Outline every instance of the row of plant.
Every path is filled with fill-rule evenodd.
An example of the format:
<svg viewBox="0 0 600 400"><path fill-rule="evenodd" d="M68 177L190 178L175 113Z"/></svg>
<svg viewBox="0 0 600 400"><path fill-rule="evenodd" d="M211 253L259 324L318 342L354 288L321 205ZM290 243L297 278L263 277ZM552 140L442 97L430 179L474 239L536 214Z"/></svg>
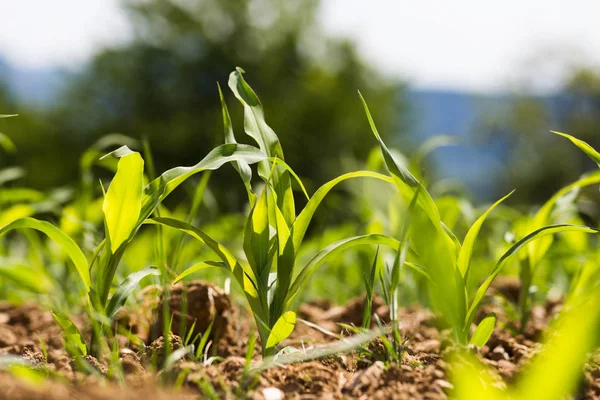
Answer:
<svg viewBox="0 0 600 400"><path fill-rule="evenodd" d="M68 350L75 357L106 352L113 319L145 277L158 276L163 284L180 282L209 267L228 272L241 290L256 324L263 357L272 357L295 327L298 302L318 267L329 262L329 269L355 246L363 253L361 274L366 298L363 328L370 328L372 298L378 288L390 309L390 328L381 334L390 352L400 357L403 343L398 314L402 295L412 284L426 305L437 311L452 332L455 344L481 347L487 342L497 322L493 313L478 321L474 320L492 282L506 268L517 270L522 286L517 310L522 328L526 327L535 293L535 277L558 264L568 273L571 286L556 340L547 344L563 358L545 360L544 367L532 367L527 386L543 373L554 373L567 366L570 371L555 382L569 382L559 389L568 394L587 353L594 347L593 330L600 318L596 289L598 252L589 236L600 231L583 223L574 204L582 188L600 183L600 171L592 172L558 192L534 213L522 213L502 204L512 192L481 212L475 211L457 196L431 196L431 186L415 171L424 154L443 142L427 145L413 163L405 163L402 156L387 147L378 132L365 100L360 96L378 148L368 163L369 169L348 172L322 185L311 196L285 159L280 140L266 122L261 103L238 69L230 74L229 87L244 109L244 131L257 145L237 144L226 102L220 89L225 143L215 148L195 166L173 168L156 177L148 144L141 144L119 135L110 135L99 142L81 157L82 183L74 190L60 190L48 194L16 186L1 188L0 201L4 208L0 214L0 235L16 230L23 230L25 247L12 246L18 239L5 240L2 247L3 259L0 275L19 287L46 297L56 310L53 315L64 331ZM217 238L195 218L202 203L207 201L210 173L230 163L238 173L247 193L248 209L238 243L226 237ZM323 200L338 184L359 179L373 185L387 198L377 203L361 185L354 200L363 207L363 233L352 227L346 237L332 234L337 240L315 251L315 239L306 238L309 226ZM162 202L178 187L200 172L204 174L194 187L188 207L168 210ZM93 336L89 343L63 311L84 294L84 308ZM459 376L457 388L467 394L480 379L470 376L485 370L464 354L455 361L467 372ZM154 258L156 266L145 265L131 269L127 254L137 252L141 241L156 254L141 258L143 262ZM92 166L99 165L115 173L109 184L97 198ZM563 133L556 133L568 139L600 165L600 154L583 142ZM13 167L0 171L0 183L8 182L21 176L21 171ZM579 333L584 336L571 359L566 344ZM574 331L583 306L590 312L586 326ZM34 216L47 214L61 216L57 225ZM7 151L14 150L9 139L1 135L0 145ZM51 241L43 241L30 230L42 231ZM63 288L64 297L51 296L55 287ZM102 154L114 144L127 144L107 154ZM78 281L78 289L73 291L68 283ZM490 224L483 241L479 234ZM299 205L297 192L306 197ZM514 396L529 392L520 388ZM103 233L94 228L103 224Z"/></svg>

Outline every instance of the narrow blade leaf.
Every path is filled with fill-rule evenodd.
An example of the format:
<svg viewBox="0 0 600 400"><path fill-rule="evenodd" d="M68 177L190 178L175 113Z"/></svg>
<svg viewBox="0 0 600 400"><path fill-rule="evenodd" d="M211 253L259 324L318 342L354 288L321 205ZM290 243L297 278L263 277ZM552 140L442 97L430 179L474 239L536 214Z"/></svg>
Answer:
<svg viewBox="0 0 600 400"><path fill-rule="evenodd" d="M106 309L106 314L108 318L112 318L125 303L129 296L138 285L142 279L150 275L160 275L160 271L155 267L151 266L152 267L147 267L139 271L133 273L126 277L124 281L119 286L112 296Z"/></svg>

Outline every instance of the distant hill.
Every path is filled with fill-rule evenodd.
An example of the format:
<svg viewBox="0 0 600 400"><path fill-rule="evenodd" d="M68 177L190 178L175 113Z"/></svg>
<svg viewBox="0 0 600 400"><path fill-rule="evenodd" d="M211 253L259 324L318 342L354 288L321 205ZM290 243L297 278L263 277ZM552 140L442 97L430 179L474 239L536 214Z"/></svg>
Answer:
<svg viewBox="0 0 600 400"><path fill-rule="evenodd" d="M56 98L60 90L63 79L63 74L59 68L46 68L16 67L11 65L4 59L0 55L0 81L8 85L8 88L18 101L28 104L38 106L42 106L46 105Z"/></svg>

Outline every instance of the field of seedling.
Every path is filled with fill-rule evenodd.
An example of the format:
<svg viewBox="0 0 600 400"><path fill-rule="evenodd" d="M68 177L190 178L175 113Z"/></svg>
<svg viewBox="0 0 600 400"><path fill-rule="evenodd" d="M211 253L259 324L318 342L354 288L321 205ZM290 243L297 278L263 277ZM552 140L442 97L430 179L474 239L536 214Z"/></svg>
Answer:
<svg viewBox="0 0 600 400"><path fill-rule="evenodd" d="M363 163L309 192L286 158L277 134L268 126L269 114L238 68L229 76L228 90L217 89L222 101L223 142L192 166L155 171L151 143L117 135L106 135L80 157L80 182L72 187L43 192L19 185L24 170L13 164L0 172L0 399L82 399L303 398L552 399L600 397L600 356L596 358L600 324L600 253L597 226L585 211L594 205L600 182L600 171L594 169L531 210L506 205L507 198L520 196L513 192L482 208L472 206L468 199L448 194L434 195L422 169L422 159L445 140L429 140L413 155L388 147L379 134L365 97L356 94L371 128L363 142L374 149ZM207 222L202 216L211 200L211 176L216 170L234 168L247 194L246 213L214 216ZM344 206L361 218L315 226L313 220L329 195L344 190ZM600 166L600 152L569 134L549 132L563 137L565 146L576 146ZM1 152L18 152L11 140L11 121L19 116L2 114ZM243 107L243 121L232 121L227 107ZM255 145L237 143L242 135Z"/></svg>

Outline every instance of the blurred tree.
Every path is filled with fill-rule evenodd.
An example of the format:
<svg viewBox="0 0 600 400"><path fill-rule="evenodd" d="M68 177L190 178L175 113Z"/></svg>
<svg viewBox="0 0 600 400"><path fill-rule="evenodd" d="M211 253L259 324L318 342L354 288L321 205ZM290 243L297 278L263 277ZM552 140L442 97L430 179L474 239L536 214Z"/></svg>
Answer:
<svg viewBox="0 0 600 400"><path fill-rule="evenodd" d="M563 139L548 132L553 130L569 133L589 143L596 148L600 148L600 71L584 68L575 71L567 80L558 94L550 96L538 96L516 95L511 98L506 112L501 112L492 117L486 115L481 129L489 139L492 136L501 136L509 143L508 150L505 156L507 168L501 179L501 193L516 188L518 201L533 204L539 204L546 200L558 189L577 179L584 172L592 171L597 167L582 152Z"/></svg>
<svg viewBox="0 0 600 400"><path fill-rule="evenodd" d="M339 172L339 156L346 153L363 159L374 144L356 91L360 89L368 101L382 133L390 135L400 131L404 107L401 86L387 81L359 58L353 44L347 40L324 37L317 22L318 0L129 0L124 3L133 25L134 37L128 44L100 51L84 70L73 77L52 115L45 118L55 125L50 130L60 132L60 137L69 142L69 151L61 152L62 162L71 167L70 179L76 176L76 158L85 147L100 136L112 132L119 132L136 137L145 136L149 138L159 171L173 166L197 163L214 145L224 142L217 82L222 86L231 112L238 141L245 142L241 108L227 87L228 74L238 65L246 70L247 78L263 102L268 122L281 138L286 160L308 182L321 183ZM230 207L239 207L241 198L238 191L224 190L231 195L222 200ZM235 174L221 174L212 184L228 187ZM46 143L48 152L55 143Z"/></svg>

